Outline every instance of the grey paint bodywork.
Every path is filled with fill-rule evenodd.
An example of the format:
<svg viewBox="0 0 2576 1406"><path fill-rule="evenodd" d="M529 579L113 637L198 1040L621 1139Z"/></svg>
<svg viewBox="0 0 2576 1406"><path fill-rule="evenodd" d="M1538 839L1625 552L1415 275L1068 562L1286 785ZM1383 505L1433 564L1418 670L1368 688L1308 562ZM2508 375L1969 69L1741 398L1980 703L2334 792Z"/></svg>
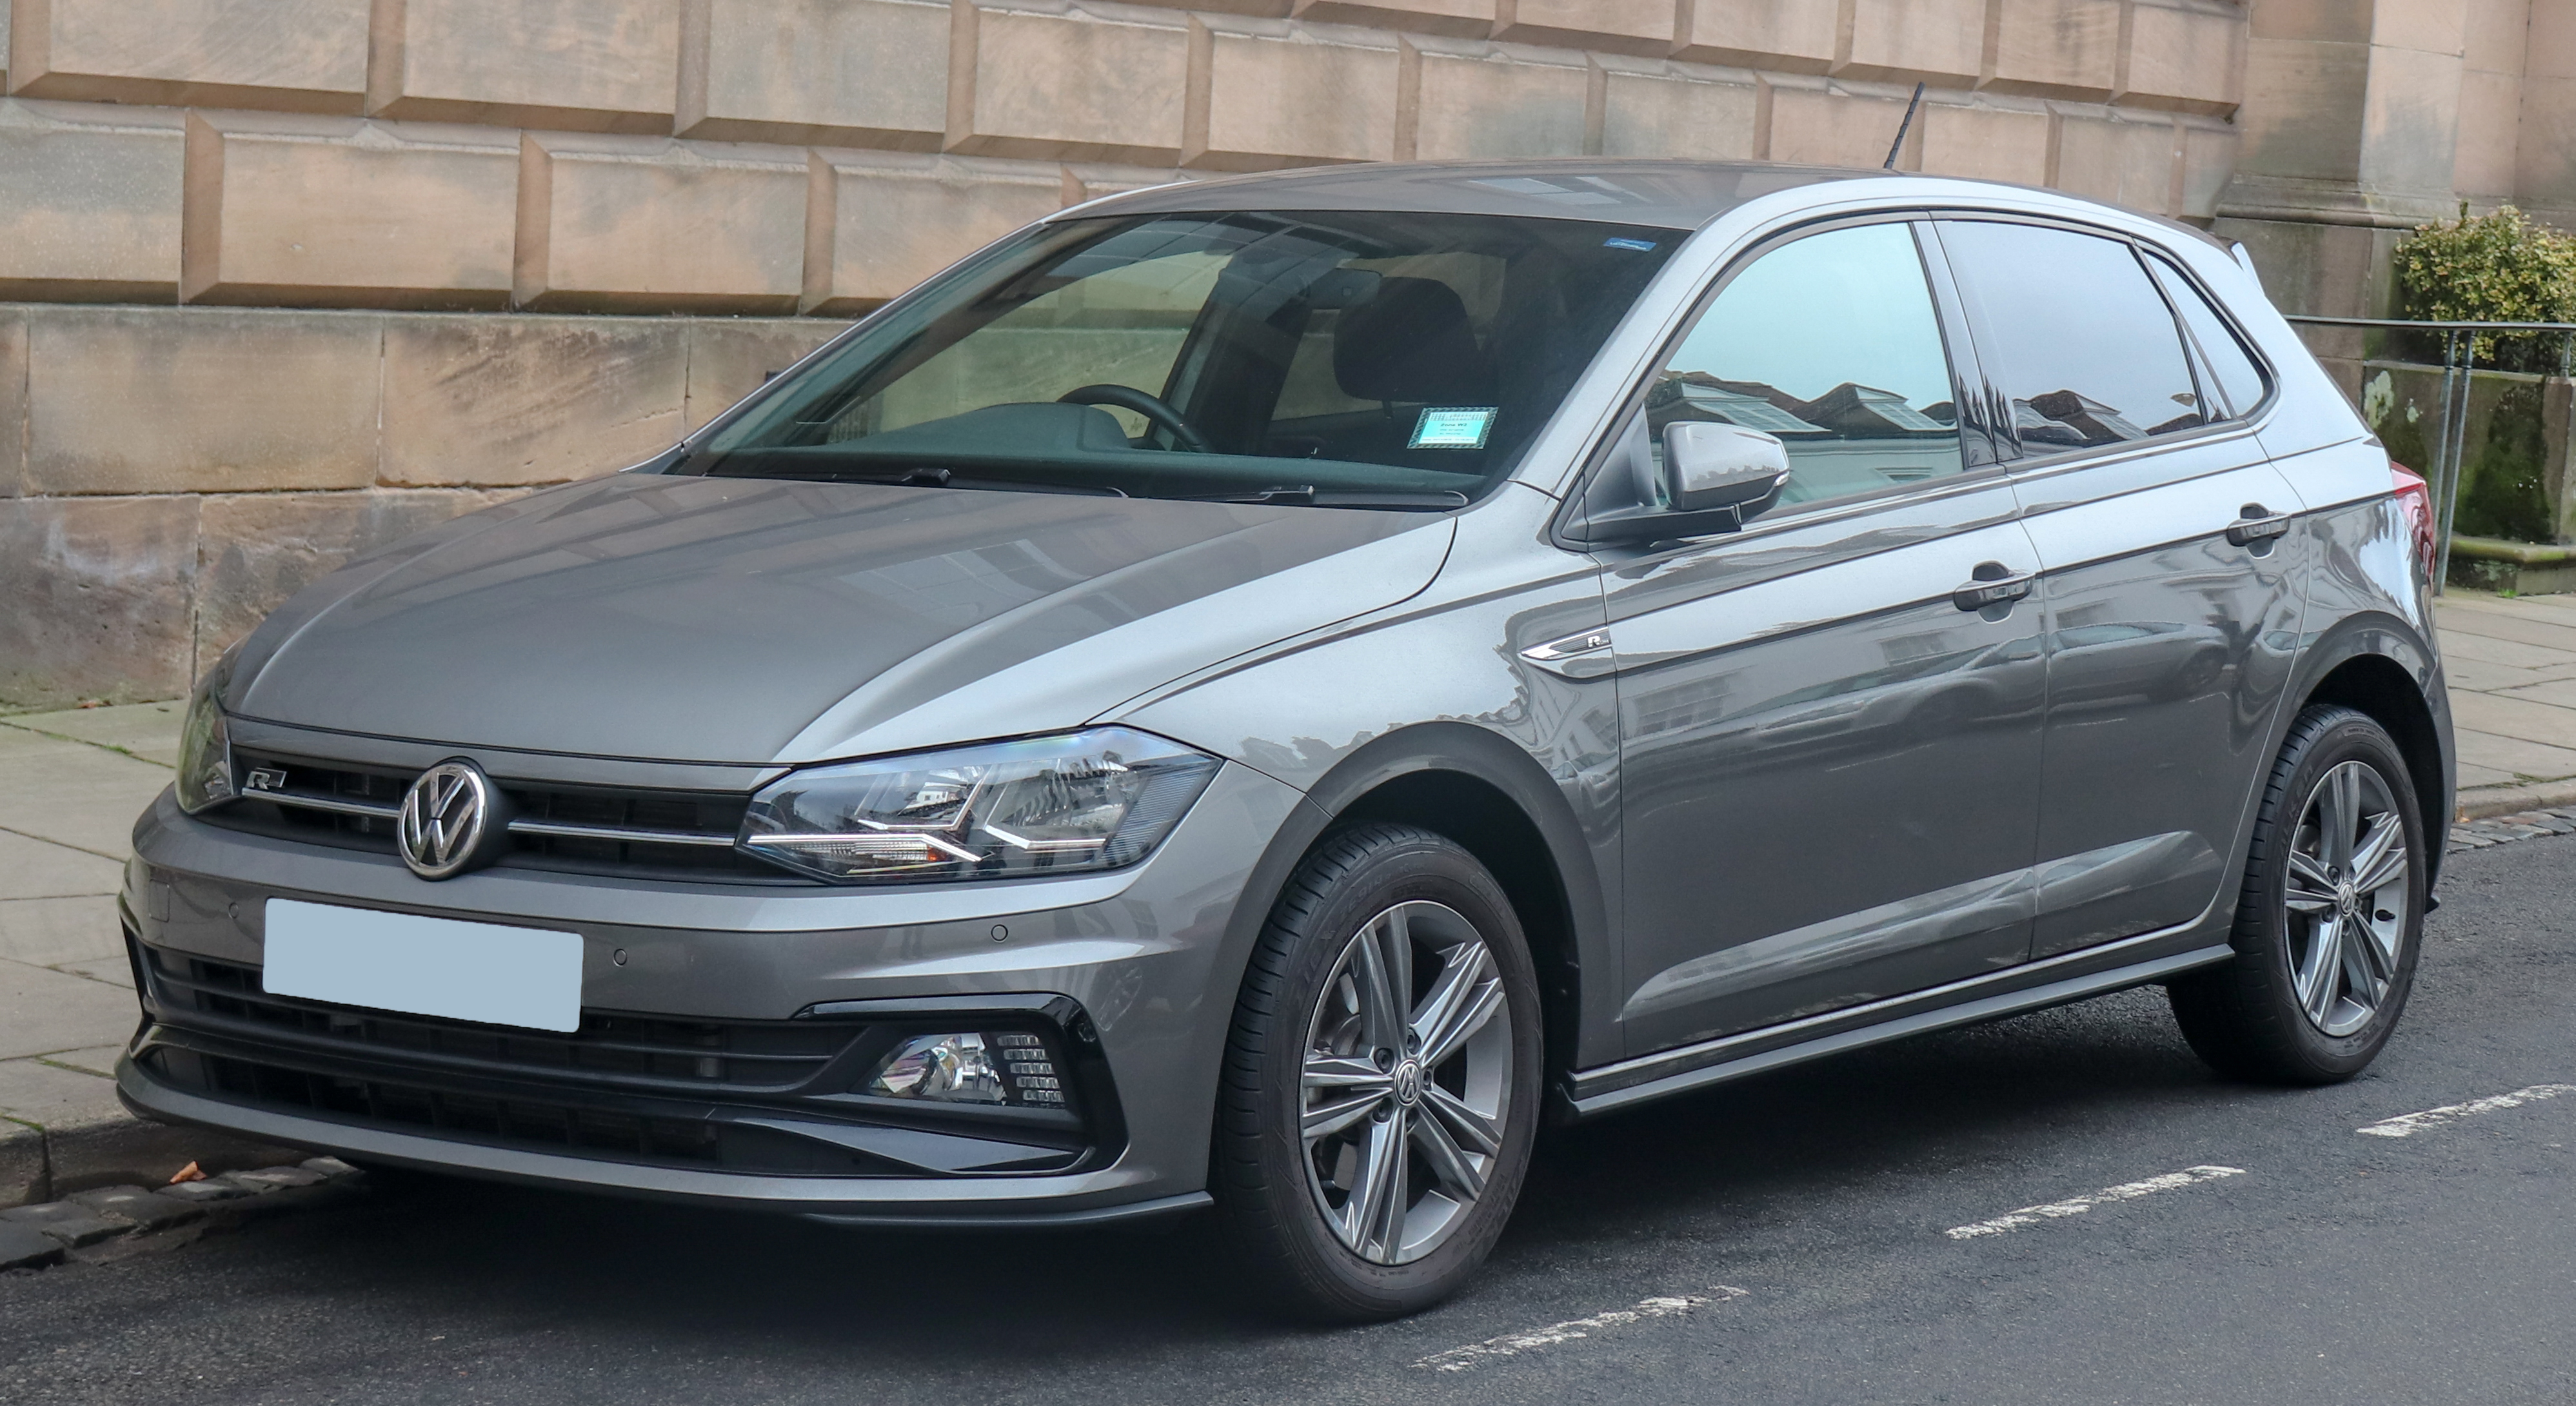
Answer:
<svg viewBox="0 0 2576 1406"><path fill-rule="evenodd" d="M2223 958L2233 890L2266 765L2303 696L2347 660L2382 659L2419 688L2439 748L2428 812L2447 814L2451 736L2428 614L2378 448L2236 260L2192 230L2053 194L1971 182L1716 164L1576 161L1338 168L1135 191L1057 216L1236 209L1440 209L1619 221L1673 229L1680 247L1503 485L1445 516L628 474L541 493L423 534L299 595L244 645L224 694L242 743L400 769L466 754L497 776L575 784L745 791L789 765L1120 722L1196 746L1228 763L1164 846L1131 869L1079 877L867 890L666 882L496 868L429 885L389 858L214 828L161 801L139 823L124 905L141 938L173 950L256 964L268 896L574 929L584 937L586 1005L634 1012L781 1020L818 1001L1043 992L1073 997L1098 1025L1130 1133L1114 1165L1073 1176L793 1179L631 1166L342 1125L198 1098L123 1067L120 1087L143 1110L359 1154L494 1175L861 1217L1085 1217L1202 1200L1217 1067L1250 947L1297 858L1340 815L1426 772L1470 778L1528 829L1547 865L1565 1007L1549 1023L1563 1108L1589 1112L1900 1034L2135 984ZM1815 220L1934 211L2070 220L2163 248L2229 307L2278 375L2276 395L2249 421L2131 454L2094 453L1759 521L1740 535L1634 549L1572 549L1557 532L1657 358L1712 278L1747 249ZM1947 593L1986 560L2041 573L2043 591L2011 611L1962 613ZM2257 561L2209 545L2244 501L2297 513L2294 531ZM1890 678L1869 666L1894 636L1930 632L1961 662L1932 678ZM2088 785L2121 755L2085 734L2134 713L2145 775ZM2059 617L2099 601L2137 635L2066 648Z"/></svg>

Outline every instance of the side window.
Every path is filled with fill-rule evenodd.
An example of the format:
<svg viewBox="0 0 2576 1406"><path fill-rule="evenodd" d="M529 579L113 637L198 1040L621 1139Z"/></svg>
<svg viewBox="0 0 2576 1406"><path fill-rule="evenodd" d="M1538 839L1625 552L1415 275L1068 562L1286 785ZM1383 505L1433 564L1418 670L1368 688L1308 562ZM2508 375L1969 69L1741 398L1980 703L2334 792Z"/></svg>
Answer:
<svg viewBox="0 0 2576 1406"><path fill-rule="evenodd" d="M2266 389L2261 372L2228 325L2193 284L2173 265L2160 256L2151 256L2148 263L2174 307L2178 309L2217 394L2226 404L2209 408L2213 417L2248 414L2262 401Z"/></svg>
<svg viewBox="0 0 2576 1406"><path fill-rule="evenodd" d="M1817 503L1963 471L1951 371L1913 232L1903 223L1851 227L1814 235L1771 251L1733 277L1690 331L1649 392L1646 405L1653 452L1659 455L1664 426L1679 420L1716 420L1775 435L1785 444L1793 473L1781 504Z"/></svg>
<svg viewBox="0 0 2576 1406"><path fill-rule="evenodd" d="M2010 401L2016 433L2026 455L2124 443L2197 427L2220 415L2205 410L2172 314L2127 242L2030 225L1960 221L1942 223L1939 236L1976 322L1982 369Z"/></svg>

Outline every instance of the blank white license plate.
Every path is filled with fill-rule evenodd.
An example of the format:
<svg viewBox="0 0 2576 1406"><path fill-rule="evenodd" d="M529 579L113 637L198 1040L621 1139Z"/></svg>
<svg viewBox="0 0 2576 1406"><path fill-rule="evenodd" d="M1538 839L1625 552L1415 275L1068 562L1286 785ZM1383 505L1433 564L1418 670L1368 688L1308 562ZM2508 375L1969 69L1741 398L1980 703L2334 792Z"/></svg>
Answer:
<svg viewBox="0 0 2576 1406"><path fill-rule="evenodd" d="M566 1032L579 1028L582 942L578 934L276 899L265 903L266 946L263 984L269 993L383 1010Z"/></svg>

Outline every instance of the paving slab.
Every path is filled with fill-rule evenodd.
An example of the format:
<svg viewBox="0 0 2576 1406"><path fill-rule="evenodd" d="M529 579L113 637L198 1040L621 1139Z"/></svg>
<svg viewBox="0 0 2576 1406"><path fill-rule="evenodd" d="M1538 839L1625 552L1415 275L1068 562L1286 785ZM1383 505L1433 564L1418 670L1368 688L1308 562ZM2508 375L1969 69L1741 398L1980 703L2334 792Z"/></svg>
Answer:
<svg viewBox="0 0 2576 1406"><path fill-rule="evenodd" d="M2499 696L2549 704L2562 708L2576 710L2576 681L2545 681L2492 690Z"/></svg>
<svg viewBox="0 0 2576 1406"><path fill-rule="evenodd" d="M134 987L131 967L122 953L113 957L50 964L54 970L117 987L132 993Z"/></svg>
<svg viewBox="0 0 2576 1406"><path fill-rule="evenodd" d="M0 717L0 725L121 750L171 768L176 766L179 734L185 711L185 700L158 702Z"/></svg>
<svg viewBox="0 0 2576 1406"><path fill-rule="evenodd" d="M2451 698L2455 728L2540 743L2555 748L2576 749L2576 709L2500 694L2455 690Z"/></svg>
<svg viewBox="0 0 2576 1406"><path fill-rule="evenodd" d="M2576 658L2561 664L2527 667L2498 664L2446 652L2445 671L2450 686L2481 691L2495 691L2548 682L2576 679ZM2457 636L2466 639L2479 638L2474 636Z"/></svg>
<svg viewBox="0 0 2576 1406"><path fill-rule="evenodd" d="M102 894L49 898L0 899L0 958L45 966L56 966L68 962L112 959L123 966L123 945L113 897Z"/></svg>
<svg viewBox="0 0 2576 1406"><path fill-rule="evenodd" d="M126 1048L120 1043L61 1052L40 1057L44 1062L66 1070L112 1080L117 1063Z"/></svg>
<svg viewBox="0 0 2576 1406"><path fill-rule="evenodd" d="M173 779L169 768L85 743L49 739L46 750L19 750L0 758L0 829L46 839L120 860L130 853L130 835L136 820Z"/></svg>
<svg viewBox="0 0 2576 1406"><path fill-rule="evenodd" d="M2455 725L2455 742L2464 774L2462 784L2466 786L2465 772L2469 765L2508 773L2506 780L2547 779L2576 776L2576 749L2557 747Z"/></svg>
<svg viewBox="0 0 2576 1406"><path fill-rule="evenodd" d="M112 985L19 962L0 960L0 1061L93 1047L130 1036L140 1015L132 992Z"/></svg>
<svg viewBox="0 0 2576 1406"><path fill-rule="evenodd" d="M120 1111L112 1079L30 1057L0 1060L0 1113L38 1126L52 1126L71 1121L88 1121Z"/></svg>
<svg viewBox="0 0 2576 1406"><path fill-rule="evenodd" d="M2519 784L2520 779L2516 774L2461 761L2456 764L2455 787L2462 791L2481 787Z"/></svg>
<svg viewBox="0 0 2576 1406"><path fill-rule="evenodd" d="M2447 666L2466 660L2524 668L2541 669L2560 667L2576 661L2576 652L2490 637L2451 627L2452 616L2441 616L2438 627L2440 650Z"/></svg>
<svg viewBox="0 0 2576 1406"><path fill-rule="evenodd" d="M2441 598L2438 608L2444 611L2459 610L2497 615L2539 618L2576 626L2576 597L2560 595L2532 595L2507 597L2475 592L2462 591L2448 594Z"/></svg>
<svg viewBox="0 0 2576 1406"><path fill-rule="evenodd" d="M0 901L31 898L97 896L112 896L118 891L123 867L118 860L0 828Z"/></svg>
<svg viewBox="0 0 2576 1406"><path fill-rule="evenodd" d="M2444 633L2456 632L2544 647L2567 653L2576 653L2576 625L2561 624L2535 616L2527 611L2506 611L2452 608L2443 610L2437 615L2438 627Z"/></svg>

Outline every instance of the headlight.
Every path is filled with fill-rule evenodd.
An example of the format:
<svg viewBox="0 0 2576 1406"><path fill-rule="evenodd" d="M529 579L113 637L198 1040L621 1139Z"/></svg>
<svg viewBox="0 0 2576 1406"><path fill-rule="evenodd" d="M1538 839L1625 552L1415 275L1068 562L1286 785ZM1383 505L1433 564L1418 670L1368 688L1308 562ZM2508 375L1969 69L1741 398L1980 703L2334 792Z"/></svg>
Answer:
<svg viewBox="0 0 2576 1406"><path fill-rule="evenodd" d="M229 651L193 690L184 722L176 784L176 798L183 811L193 815L236 797L227 723L216 699L233 658Z"/></svg>
<svg viewBox="0 0 2576 1406"><path fill-rule="evenodd" d="M839 883L981 879L1113 869L1141 859L1170 831L1219 768L1217 759L1147 734L1113 726L1060 737L981 745L937 753L807 768L783 777L755 795L746 813L738 847L771 862Z"/></svg>

